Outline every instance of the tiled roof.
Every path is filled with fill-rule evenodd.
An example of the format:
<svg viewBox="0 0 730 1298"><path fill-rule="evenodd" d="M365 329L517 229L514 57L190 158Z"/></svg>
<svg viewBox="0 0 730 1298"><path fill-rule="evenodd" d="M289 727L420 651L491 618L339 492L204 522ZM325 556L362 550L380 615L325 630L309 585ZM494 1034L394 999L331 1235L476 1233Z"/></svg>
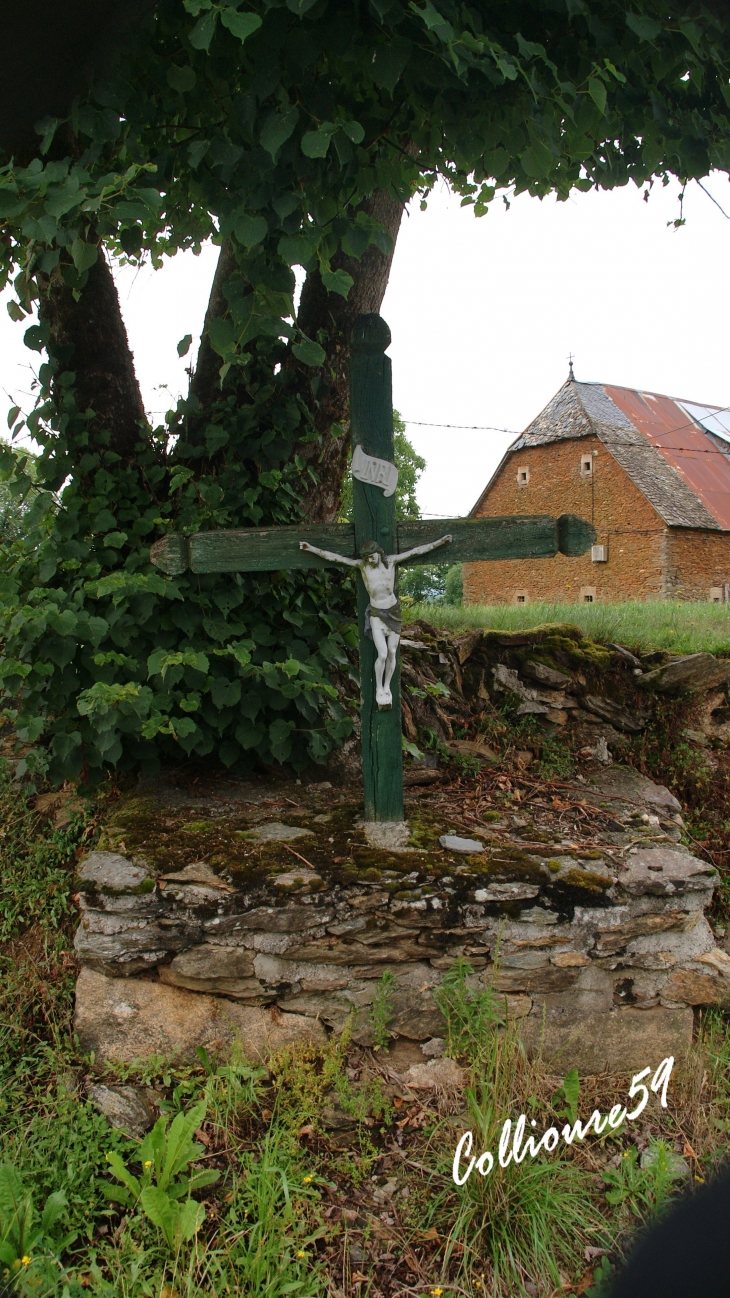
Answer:
<svg viewBox="0 0 730 1298"><path fill-rule="evenodd" d="M671 398L569 379L527 429L509 448L505 459L524 448L593 435L597 436L668 526L730 531L730 452L721 439L713 436ZM495 473L479 502L488 492Z"/></svg>

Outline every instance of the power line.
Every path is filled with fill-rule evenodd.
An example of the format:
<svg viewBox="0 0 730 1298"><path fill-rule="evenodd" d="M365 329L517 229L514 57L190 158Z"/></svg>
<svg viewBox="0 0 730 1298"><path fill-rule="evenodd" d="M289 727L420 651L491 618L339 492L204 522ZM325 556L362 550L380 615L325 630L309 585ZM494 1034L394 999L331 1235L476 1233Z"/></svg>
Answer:
<svg viewBox="0 0 730 1298"><path fill-rule="evenodd" d="M522 434L513 430L491 426L458 425L435 423L403 419L402 422L410 426L428 427L448 429L453 429L475 431L497 431L513 437L520 437Z"/></svg>

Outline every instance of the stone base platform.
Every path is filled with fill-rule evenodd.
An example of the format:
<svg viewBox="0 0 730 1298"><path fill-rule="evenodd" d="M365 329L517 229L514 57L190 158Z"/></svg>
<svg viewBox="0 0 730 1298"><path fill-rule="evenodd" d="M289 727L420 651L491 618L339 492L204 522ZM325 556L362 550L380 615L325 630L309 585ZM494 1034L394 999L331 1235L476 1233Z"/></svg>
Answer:
<svg viewBox="0 0 730 1298"><path fill-rule="evenodd" d="M540 792L516 806L505 801L469 829L470 847L463 847L466 826L427 793L409 807L410 840L398 848L374 847L357 816L356 793L325 784L249 791L243 786L221 787L201 800L157 787L118 803L98 849L79 865L80 922L75 945L82 968L77 987L76 1029L84 1052L94 1050L97 1063L149 1055L190 1056L197 1046L226 1049L238 1035L252 1060L297 1041L319 1041L346 1028L363 1047L374 1043L373 1000L384 996L384 970L394 976L386 996L386 1023L391 1036L433 1055L448 1032L438 1005L438 988L458 958L470 962L472 989L491 988L503 1018L519 1022L524 1041L556 1070L633 1072L685 1052L692 1040L693 1006L723 1002L730 994L730 957L716 945L706 914L717 879L714 869L682 846L679 805L669 792L624 767L595 773L561 796L566 807L579 806L581 832L566 838L564 813L553 809Z"/></svg>

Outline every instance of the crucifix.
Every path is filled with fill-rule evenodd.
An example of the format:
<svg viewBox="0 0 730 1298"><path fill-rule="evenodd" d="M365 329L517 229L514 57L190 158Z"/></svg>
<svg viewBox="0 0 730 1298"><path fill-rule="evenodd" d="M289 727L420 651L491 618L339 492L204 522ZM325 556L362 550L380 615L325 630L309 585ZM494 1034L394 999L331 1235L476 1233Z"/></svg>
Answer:
<svg viewBox="0 0 730 1298"><path fill-rule="evenodd" d="M187 537L172 532L151 545L150 561L169 575L231 571L268 571L338 564L358 570L358 620L362 706L361 717L365 823L404 824L399 654L402 615L397 593L397 566L424 562L438 549L447 563L583 555L594 542L596 534L592 524L575 516L518 515L440 521L397 519L395 499L398 471L394 461L391 362L385 353L392 339L387 325L378 314L361 314L354 329L350 370L350 417L352 441L353 522L202 532Z"/></svg>

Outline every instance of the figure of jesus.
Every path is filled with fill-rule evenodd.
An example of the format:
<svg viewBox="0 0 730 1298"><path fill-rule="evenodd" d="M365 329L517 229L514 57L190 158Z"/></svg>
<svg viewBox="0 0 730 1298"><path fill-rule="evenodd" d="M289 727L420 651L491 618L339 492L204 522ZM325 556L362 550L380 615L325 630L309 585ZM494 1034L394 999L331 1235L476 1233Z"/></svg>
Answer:
<svg viewBox="0 0 730 1298"><path fill-rule="evenodd" d="M365 634L373 640L377 655L375 663L376 701L379 711L392 708L391 683L396 664L396 654L402 629L402 611L400 601L395 593L396 565L416 556L425 554L452 541L452 535L448 534L436 540L397 554L386 555L382 547L372 540L361 547L361 559L355 559L321 549L304 541L300 542L300 548L315 554L328 561L359 569L369 597L369 603L365 616Z"/></svg>

